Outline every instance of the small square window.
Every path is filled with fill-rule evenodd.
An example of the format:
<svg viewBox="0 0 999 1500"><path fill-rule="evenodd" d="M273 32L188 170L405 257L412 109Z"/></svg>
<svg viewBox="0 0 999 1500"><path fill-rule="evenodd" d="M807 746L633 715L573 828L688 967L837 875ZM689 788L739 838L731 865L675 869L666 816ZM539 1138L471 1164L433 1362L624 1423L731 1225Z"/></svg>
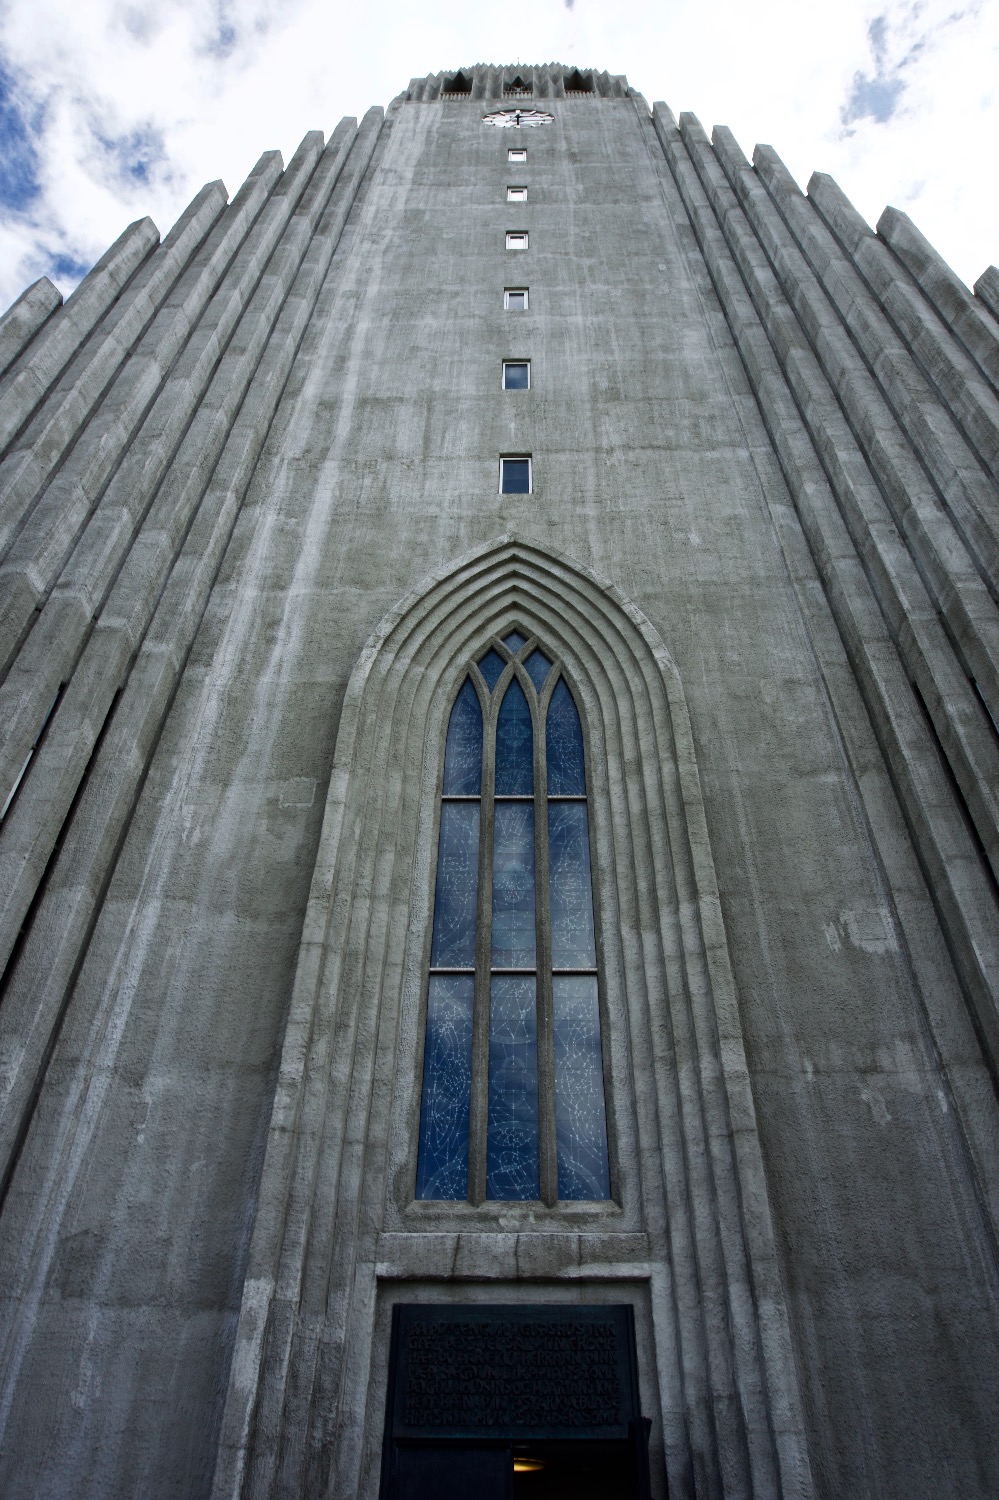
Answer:
<svg viewBox="0 0 999 1500"><path fill-rule="evenodd" d="M527 148L512 147L508 149L508 161L513 162L527 162Z"/></svg>
<svg viewBox="0 0 999 1500"><path fill-rule="evenodd" d="M529 306L529 293L527 288L518 289L508 288L504 290L504 306L506 310L527 311Z"/></svg>
<svg viewBox="0 0 999 1500"><path fill-rule="evenodd" d="M530 455L519 455L517 456L503 456L500 460L500 494L530 494L532 486L532 461Z"/></svg>
<svg viewBox="0 0 999 1500"><path fill-rule="evenodd" d="M525 231L508 231L506 234L506 248L514 250L526 250L528 247L528 233Z"/></svg>
<svg viewBox="0 0 999 1500"><path fill-rule="evenodd" d="M512 185L507 187L507 201L514 202L522 202L527 201L528 191L526 186L520 185Z"/></svg>
<svg viewBox="0 0 999 1500"><path fill-rule="evenodd" d="M507 390L525 390L530 388L530 361L504 361L502 367L502 389Z"/></svg>

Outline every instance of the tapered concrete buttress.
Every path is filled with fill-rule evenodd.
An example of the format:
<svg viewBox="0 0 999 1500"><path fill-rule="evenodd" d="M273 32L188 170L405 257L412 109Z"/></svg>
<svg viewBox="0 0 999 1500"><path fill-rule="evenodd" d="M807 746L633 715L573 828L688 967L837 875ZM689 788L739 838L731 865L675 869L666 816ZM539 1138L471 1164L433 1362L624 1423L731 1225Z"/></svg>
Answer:
<svg viewBox="0 0 999 1500"><path fill-rule="evenodd" d="M999 873L999 747L992 724L955 653L878 485L824 375L809 352L792 359L784 354L784 367L844 515L853 540L875 584L876 593L911 680L916 682L967 802L995 873ZM770 329L780 327L779 340L789 347L795 336L791 306L798 312L814 347L826 354L826 368L848 369L853 354L845 334L831 317L822 318L825 301L808 266L787 231L759 178L739 151L730 132L716 128L713 139L717 157L788 300L787 308L757 285L753 301ZM702 141L698 158L710 163Z"/></svg>
<svg viewBox="0 0 999 1500"><path fill-rule="evenodd" d="M42 277L25 290L0 319L0 376L4 375L34 336L62 303L62 295L47 277Z"/></svg>
<svg viewBox="0 0 999 1500"><path fill-rule="evenodd" d="M995 318L999 319L999 269L990 265L974 285L974 293Z"/></svg>
<svg viewBox="0 0 999 1500"><path fill-rule="evenodd" d="M327 148L326 172L310 188L319 207L326 204L321 221L303 215L301 234L310 236L305 257L299 262L302 241L281 246L287 269L266 288L260 288L245 313L254 338L240 359L256 357L245 402L239 407L240 371L221 366L214 383L237 405L218 466L205 488L206 433L192 430L184 441L190 455L179 455L158 501L166 511L187 500L179 520L154 516L150 534L165 548L172 536L181 553L168 569L146 550L136 558L138 568L125 567L88 649L92 660L111 655L114 673L127 673L132 639L144 637L96 762L88 763L86 791L63 842L59 867L33 920L30 935L11 978L0 1014L0 1050L16 1061L0 1104L0 1150L9 1172L17 1144L26 1128L37 1071L52 1045L54 1027L60 1023L83 942L95 919L99 902L172 695L297 348L377 137L377 117L365 122L355 146L354 121L344 121ZM263 377L264 345L271 341L276 352ZM264 300L282 304L277 320ZM197 496L196 520L191 520L191 496ZM349 151L345 180L338 180ZM146 625L154 603L157 616ZM186 621L178 635L177 619ZM210 399L201 413L211 413Z"/></svg>
<svg viewBox="0 0 999 1500"><path fill-rule="evenodd" d="M148 217L129 226L83 280L44 330L0 383L0 451L6 449L93 328L119 295L131 277L159 242L158 229Z"/></svg>
<svg viewBox="0 0 999 1500"><path fill-rule="evenodd" d="M193 409L199 389L194 370L186 392L179 383L174 365L213 296L228 265L254 221L281 169L280 155L272 152L262 159L170 295L126 370L121 374L73 450L40 499L0 570L6 586L0 612L0 657L6 669L47 596L116 469L119 488L128 483L137 505L146 500L170 454L170 438ZM139 422L143 425L137 453L128 450Z"/></svg>
<svg viewBox="0 0 999 1500"><path fill-rule="evenodd" d="M999 329L981 306L977 304L974 296L924 237L906 213L888 206L877 221L877 231L908 271L936 313L968 352L995 392L999 394Z"/></svg>
<svg viewBox="0 0 999 1500"><path fill-rule="evenodd" d="M223 210L227 196L222 183L212 183L202 190L158 249L147 260L66 369L33 418L8 450L0 467L0 553L6 551L45 482L157 312L159 306ZM113 447L108 462L117 456Z"/></svg>

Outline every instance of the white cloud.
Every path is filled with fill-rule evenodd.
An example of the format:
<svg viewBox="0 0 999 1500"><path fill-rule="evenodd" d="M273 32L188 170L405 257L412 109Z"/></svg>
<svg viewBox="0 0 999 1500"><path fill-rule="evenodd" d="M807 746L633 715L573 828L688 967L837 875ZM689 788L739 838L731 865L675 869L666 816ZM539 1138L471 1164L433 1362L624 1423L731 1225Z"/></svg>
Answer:
<svg viewBox="0 0 999 1500"><path fill-rule="evenodd" d="M73 282L72 265L94 261L129 220L149 212L164 232L205 180L221 176L233 193L263 149L279 147L287 159L307 129L331 131L341 116L388 102L414 75L472 63L556 60L623 73L649 97L731 126L749 154L757 139L773 144L803 185L813 169L829 170L872 222L887 201L907 210L960 274L972 281L999 253L999 216L989 160L999 112L999 7L974 0L959 10L938 0L845 0L837 7L805 7L782 0L653 3L649 0L542 0L515 15L497 1L442 0L432 9L403 0L375 0L363 7L324 0L9 0L0 11L0 59L14 88L13 113L0 118L0 150L5 123L27 120L25 139L35 150L36 195L0 211L0 303L6 304L33 277L62 263L64 289Z"/></svg>

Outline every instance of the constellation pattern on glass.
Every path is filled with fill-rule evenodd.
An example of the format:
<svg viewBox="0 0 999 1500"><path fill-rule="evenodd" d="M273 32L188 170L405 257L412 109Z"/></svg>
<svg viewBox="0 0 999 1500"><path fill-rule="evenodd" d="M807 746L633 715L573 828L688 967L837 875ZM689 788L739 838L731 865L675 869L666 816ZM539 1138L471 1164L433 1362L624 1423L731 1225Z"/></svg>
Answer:
<svg viewBox="0 0 999 1500"><path fill-rule="evenodd" d="M558 1175L558 1197L569 1200L593 1200L609 1198L610 1189L597 982L596 975L555 976L553 982L553 1003Z"/></svg>
<svg viewBox="0 0 999 1500"><path fill-rule="evenodd" d="M417 1197L435 1199L463 1199L467 1197L474 989L473 975L450 976L432 975L429 986L417 1183Z"/></svg>
<svg viewBox="0 0 999 1500"><path fill-rule="evenodd" d="M490 992L489 1081L488 1101L487 1198L504 1200L530 1200L539 1198L537 1014L536 982L534 976L493 977Z"/></svg>
<svg viewBox="0 0 999 1500"><path fill-rule="evenodd" d="M491 692L494 690L506 664L505 660L495 648L491 648L481 659L477 665Z"/></svg>
<svg viewBox="0 0 999 1500"><path fill-rule="evenodd" d="M548 806L549 852L549 879L551 910L551 949L553 969L578 968L594 968L596 962L587 813L585 802L562 802L551 800Z"/></svg>
<svg viewBox="0 0 999 1500"><path fill-rule="evenodd" d="M553 663L537 648L529 654L524 662L524 666L536 689L540 695Z"/></svg>
<svg viewBox="0 0 999 1500"><path fill-rule="evenodd" d="M486 643L477 664L481 676L466 676L452 708L445 745L416 1191L419 1198L519 1201L602 1200L611 1194L601 1048L600 1015L583 737L578 710L560 666L529 634L516 627ZM480 1137L472 1129L473 1114L486 1125ZM551 955L547 966L538 970L538 951ZM486 708L479 696L483 682L489 691ZM479 867L490 873L480 890ZM547 1040L539 1047L539 1023Z"/></svg>
<svg viewBox="0 0 999 1500"><path fill-rule="evenodd" d="M497 724L495 755L495 791L497 796L531 795L533 791L533 732L531 710L520 684L515 678L510 684L504 696Z"/></svg>
<svg viewBox="0 0 999 1500"><path fill-rule="evenodd" d="M433 968L474 968L477 915L478 858L480 819L479 802L444 802L442 806L438 858L431 964Z"/></svg>
<svg viewBox="0 0 999 1500"><path fill-rule="evenodd" d="M550 796L586 795L582 732L578 711L563 677L557 684L550 701L546 729L546 748L548 791Z"/></svg>
<svg viewBox="0 0 999 1500"><path fill-rule="evenodd" d="M482 751L482 713L477 694L470 680L466 679L451 714L446 742L443 789L444 795L479 795L481 791Z"/></svg>

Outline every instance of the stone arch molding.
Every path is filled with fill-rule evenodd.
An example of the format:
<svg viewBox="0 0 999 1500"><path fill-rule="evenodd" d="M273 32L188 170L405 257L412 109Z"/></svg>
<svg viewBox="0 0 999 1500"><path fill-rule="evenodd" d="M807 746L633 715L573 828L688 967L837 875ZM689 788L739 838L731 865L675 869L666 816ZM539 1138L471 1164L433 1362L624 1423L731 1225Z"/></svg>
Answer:
<svg viewBox="0 0 999 1500"><path fill-rule="evenodd" d="M586 569L506 534L435 574L386 616L363 649L347 686L275 1096L223 1422L214 1494L227 1497L292 1493L376 1494L370 1433L380 1434L381 1413L365 1412L379 1277L396 1275L385 1259L409 1245L409 1276L424 1281L586 1278L587 1217L515 1224L469 1205L436 1206L428 1217L407 1223L398 1192L417 1106L423 972L432 897L431 857L444 731L466 661L486 638L519 625L559 652L583 715L593 782L592 814L611 1037L612 1112L622 1135L620 1211L603 1217L600 1242L646 1246L643 1258L619 1276L647 1284L671 1495L804 1496L812 1493L802 1412L733 980L687 711L677 668L650 622L613 585ZM527 1242L543 1247L530 1272Z"/></svg>

